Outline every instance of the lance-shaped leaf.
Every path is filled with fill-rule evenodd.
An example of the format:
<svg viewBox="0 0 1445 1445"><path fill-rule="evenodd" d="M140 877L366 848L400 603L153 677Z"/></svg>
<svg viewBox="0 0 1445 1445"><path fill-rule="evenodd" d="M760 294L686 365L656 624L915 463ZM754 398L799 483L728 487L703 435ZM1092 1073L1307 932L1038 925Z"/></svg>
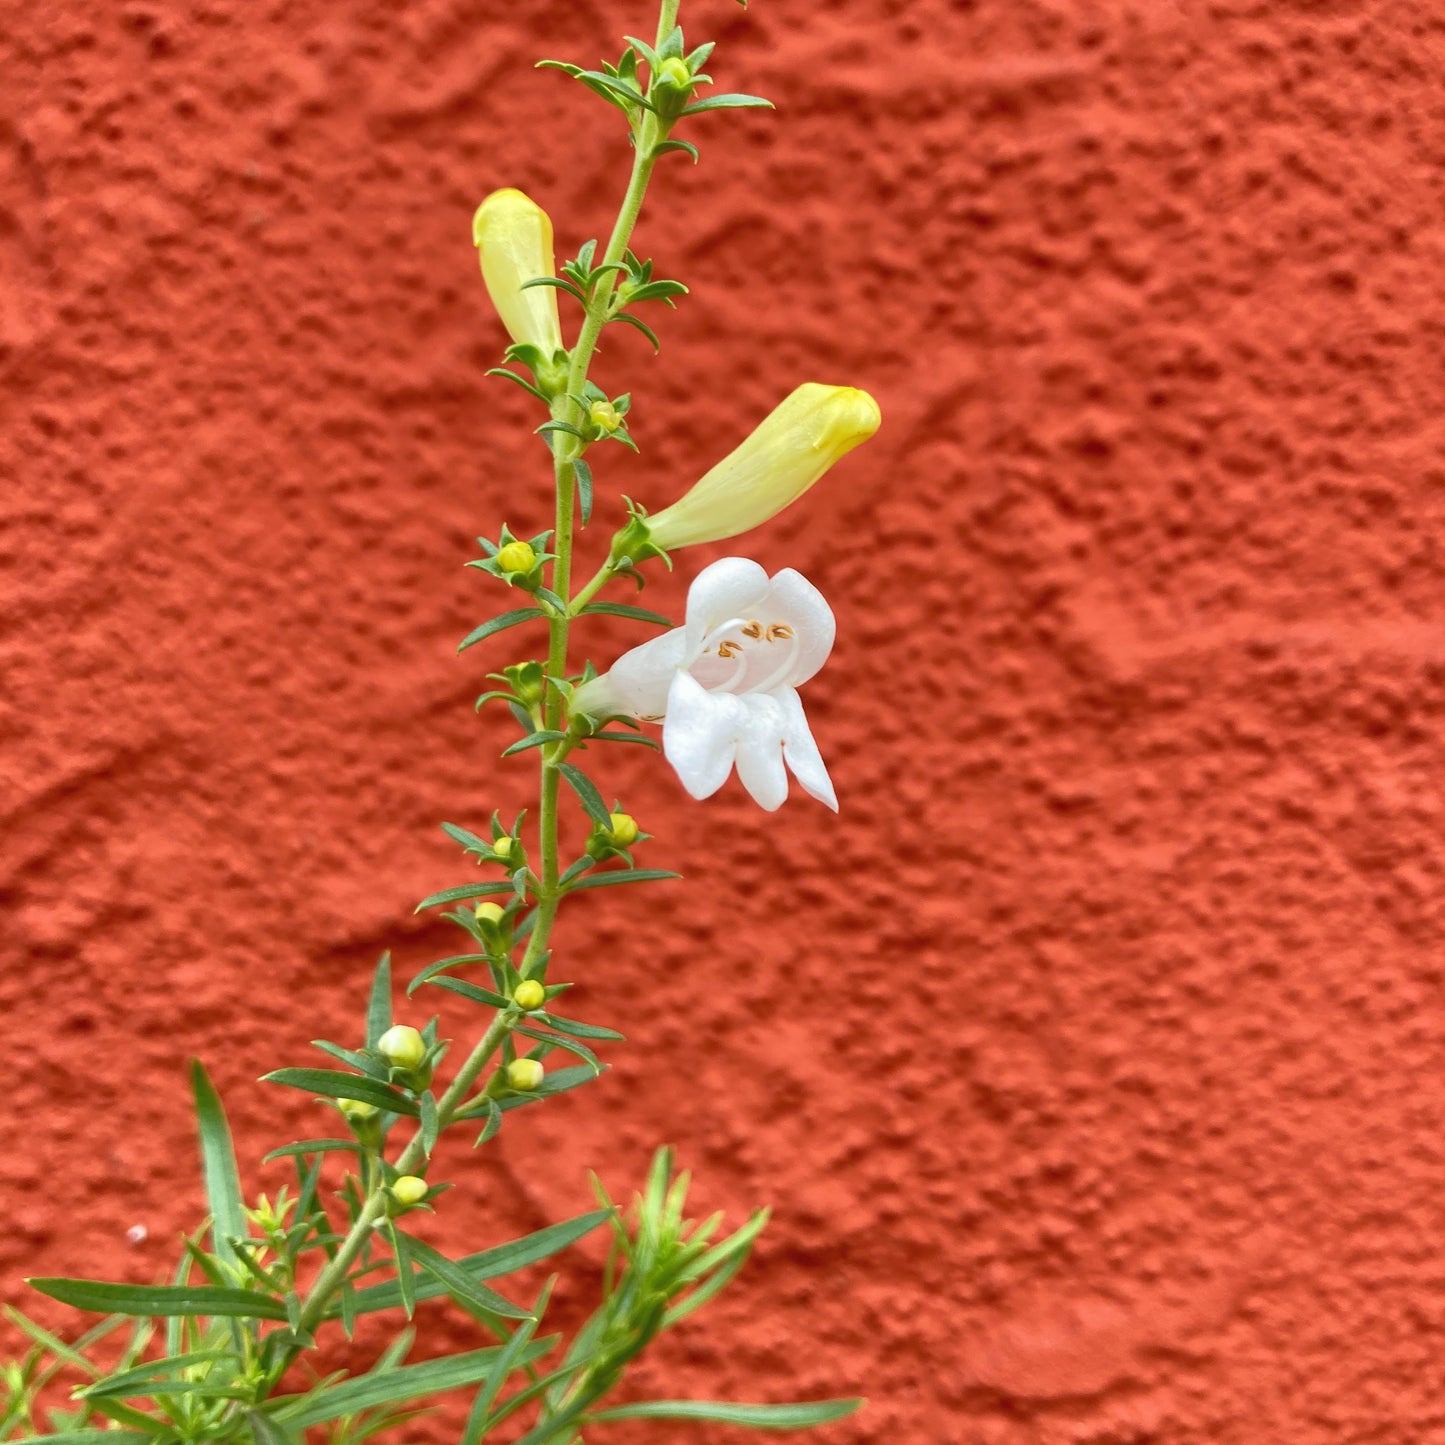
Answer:
<svg viewBox="0 0 1445 1445"><path fill-rule="evenodd" d="M62 1278L46 1277L27 1280L34 1289L74 1308L103 1313L155 1316L222 1316L240 1318L284 1320L287 1312L282 1302L248 1290L205 1286L147 1286Z"/></svg>
<svg viewBox="0 0 1445 1445"><path fill-rule="evenodd" d="M814 1427L844 1418L860 1409L866 1402L861 1397L799 1404L735 1404L723 1402L674 1400L641 1402L591 1413L587 1418L593 1422L639 1419L670 1419L720 1423L769 1430L792 1430Z"/></svg>
<svg viewBox="0 0 1445 1445"><path fill-rule="evenodd" d="M419 1106L400 1092L375 1080L334 1071L305 1068L284 1068L263 1076L261 1081L274 1083L331 1098L363 1101L390 1112L415 1117L419 1116Z"/></svg>
<svg viewBox="0 0 1445 1445"><path fill-rule="evenodd" d="M192 1060L191 1079L198 1124L204 1180L212 1224L213 1251L223 1263L233 1266L238 1262L232 1239L250 1238L244 1212L244 1203L231 1135L222 1104L202 1064Z"/></svg>

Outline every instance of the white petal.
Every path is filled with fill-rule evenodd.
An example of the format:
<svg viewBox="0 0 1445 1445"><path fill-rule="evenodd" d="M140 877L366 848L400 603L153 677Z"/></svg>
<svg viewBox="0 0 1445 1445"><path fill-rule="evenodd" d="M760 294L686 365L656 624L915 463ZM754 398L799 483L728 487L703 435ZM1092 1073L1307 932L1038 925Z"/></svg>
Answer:
<svg viewBox="0 0 1445 1445"><path fill-rule="evenodd" d="M787 798L788 784L783 757L783 710L772 696L754 695L743 699L746 712L745 727L736 747L736 763L739 779L756 802L767 811L776 811Z"/></svg>
<svg viewBox="0 0 1445 1445"><path fill-rule="evenodd" d="M734 617L749 617L768 593L769 581L765 570L756 562L742 557L727 557L714 562L700 572L690 586L686 608L686 657L690 661L698 657L708 632Z"/></svg>
<svg viewBox="0 0 1445 1445"><path fill-rule="evenodd" d="M798 642L797 657L785 682L792 686L799 686L817 673L830 655L836 637L836 621L831 608L817 588L793 568L780 570L773 576L765 605L770 621L781 621L792 627Z"/></svg>
<svg viewBox="0 0 1445 1445"><path fill-rule="evenodd" d="M689 794L700 800L710 796L722 786L732 769L746 713L740 700L729 695L707 693L687 672L676 671L667 700L663 737L664 752Z"/></svg>
<svg viewBox="0 0 1445 1445"><path fill-rule="evenodd" d="M798 694L791 689L783 689L773 695L781 713L783 734L783 754L790 769L806 791L834 811L838 812L838 803L833 785L811 732Z"/></svg>
<svg viewBox="0 0 1445 1445"><path fill-rule="evenodd" d="M653 719L661 718L667 709L668 690L682 660L684 648L684 630L678 627L623 654L608 672L579 688L573 699L574 710L601 716L614 714Z"/></svg>

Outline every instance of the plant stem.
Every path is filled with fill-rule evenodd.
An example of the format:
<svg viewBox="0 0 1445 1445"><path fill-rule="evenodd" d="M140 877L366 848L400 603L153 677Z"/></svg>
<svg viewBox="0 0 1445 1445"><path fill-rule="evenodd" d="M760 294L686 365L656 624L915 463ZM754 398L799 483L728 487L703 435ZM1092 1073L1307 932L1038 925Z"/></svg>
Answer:
<svg viewBox="0 0 1445 1445"><path fill-rule="evenodd" d="M536 919L519 971L525 979L543 957L560 901L558 843L559 767L572 745L570 738L543 750L540 784L539 833L542 865ZM301 1333L311 1333L319 1325L334 1294L341 1288L376 1224L386 1213L387 1188L379 1176L349 1232L306 1296L300 1313ZM556 505L551 588L564 599L569 592L574 534L574 463L583 448L570 438L557 442L554 457ZM648 112L639 126L631 178L602 263L621 261L636 225L655 160L655 146L660 137L658 119ZM511 1010L499 1013L437 1103L440 1124L444 1129L515 1022L516 1014ZM594 289L570 363L566 393L581 394L601 330L607 321L617 273L609 270ZM547 676L559 679L566 677L571 607L564 614L551 616ZM424 1163L425 1151L420 1128L395 1162L397 1170L405 1175ZM546 726L556 728L561 720L562 700L556 689L549 689L544 711ZM663 0L659 42L674 27L680 0ZM577 422L581 410L566 394L553 405L554 417ZM605 584L612 572L606 565L579 594L579 608Z"/></svg>

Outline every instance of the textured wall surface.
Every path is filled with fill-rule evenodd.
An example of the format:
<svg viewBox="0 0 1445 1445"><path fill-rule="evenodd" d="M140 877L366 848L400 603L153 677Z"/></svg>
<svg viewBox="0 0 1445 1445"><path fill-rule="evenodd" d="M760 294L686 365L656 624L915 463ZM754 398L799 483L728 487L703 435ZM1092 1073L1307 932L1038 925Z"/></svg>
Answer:
<svg viewBox="0 0 1445 1445"><path fill-rule="evenodd" d="M866 386L883 404L884 431L747 550L813 577L839 613L839 648L807 698L844 812L797 797L769 818L733 785L700 806L642 749L598 759L604 780L658 837L644 857L689 882L579 902L558 956L582 1015L628 1032L601 1084L520 1118L485 1155L449 1151L434 1173L457 1182L430 1237L475 1248L588 1206L588 1166L625 1192L658 1142L675 1141L706 1206L776 1205L776 1220L729 1301L677 1333L637 1389L772 1399L867 1390L874 1406L827 1439L910 1443L1445 1441L1445 893L1445 22L1433 0L757 0L686 0L689 34L718 40L718 83L775 97L779 114L699 118L702 164L665 163L637 246L693 285L654 359L635 333L606 337L601 380L634 390L641 456L600 455L599 551L627 494L662 505L804 378ZM549 52L592 63L651 16L639 0L48 0L0 0L0 993L7 1046L0 1271L17 1301L22 1272L157 1278L200 1209L183 1063L200 1052L229 1100L254 1190L285 1176L254 1161L287 1130L325 1131L315 1105L252 1081L322 1036L353 1038L365 976L384 947L407 973L453 949L449 926L411 913L421 895L472 876L435 825L525 803L533 766L494 761L508 733L470 708L487 672L539 646L520 631L456 657L455 642L495 606L486 578L462 568L478 532L546 526L546 475L525 396L482 375L504 343L477 279L469 216L488 189L521 183L553 212L563 253L610 225L627 159L613 112L531 60ZM598 1443L736 1438L663 1426L616 1427ZM645 599L677 610L702 548ZM636 638L609 624L582 640L599 663ZM586 1302L598 1254L582 1248L563 1303ZM471 1338L437 1314L437 1349Z"/></svg>

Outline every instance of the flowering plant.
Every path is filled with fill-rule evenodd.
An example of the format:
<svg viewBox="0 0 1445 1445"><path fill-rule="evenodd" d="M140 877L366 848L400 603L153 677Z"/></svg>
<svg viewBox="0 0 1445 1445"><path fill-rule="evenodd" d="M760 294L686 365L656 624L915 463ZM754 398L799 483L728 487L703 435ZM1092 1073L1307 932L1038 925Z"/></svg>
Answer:
<svg viewBox="0 0 1445 1445"><path fill-rule="evenodd" d="M595 576L574 588L574 547L597 497L590 452L607 440L633 447L630 395L607 396L588 376L602 328L621 322L657 339L635 308L686 294L629 248L654 167L668 154L698 154L674 128L707 111L768 105L752 95L699 95L711 44L687 50L677 20L680 0L663 0L654 44L630 38L619 61L596 71L549 60L624 114L633 147L632 177L605 248L590 240L557 272L551 219L518 189L496 191L477 209L473 232L485 287L512 342L497 372L538 400L556 490L552 527L525 539L504 526L470 565L519 598L465 637L465 650L530 621L547 625L547 658L504 665L478 703L520 730L501 756L531 755L539 767L536 821L492 819L488 831L443 825L483 876L433 894L419 909L441 909L465 936L464 951L431 964L410 982L399 1018L388 957L375 969L358 1040L318 1043L327 1065L278 1068L267 1080L308 1094L332 1110L333 1134L289 1143L267 1157L293 1161L295 1187L247 1203L220 1099L199 1064L192 1077L210 1219L188 1239L170 1281L147 1285L39 1277L30 1284L52 1299L103 1318L71 1345L15 1313L35 1348L5 1371L0 1437L73 1445L248 1441L288 1445L315 1428L337 1443L362 1439L410 1417L399 1412L451 1391L471 1392L462 1445L507 1438L519 1445L570 1445L594 1422L667 1418L779 1429L826 1423L857 1408L854 1399L784 1406L688 1401L607 1402L638 1353L717 1294L741 1267L766 1218L759 1212L732 1233L684 1217L688 1183L664 1148L629 1209L602 1195L598 1210L456 1259L442 1254L413 1232L418 1215L453 1204L431 1167L442 1134L469 1127L483 1148L513 1113L594 1081L605 1069L595 1047L622 1040L614 1029L572 1018L551 936L561 906L584 889L663 882L677 875L638 865L633 851L649 838L620 804L608 804L578 757L608 743L655 744L640 727L661 722L663 753L694 798L710 797L732 772L766 810L783 804L790 770L806 792L836 810L836 796L797 692L827 661L835 618L819 591L792 568L773 573L743 556L714 561L692 580L683 626L602 592L684 547L743 535L794 501L879 425L878 409L863 391L805 383L681 498L652 517L630 504ZM410 1318L419 1300L451 1298L489 1340L476 1350L408 1363L409 1331L400 1331L367 1372L350 1378L321 1369L329 1336L371 1316ZM552 1285L519 1302L493 1283L601 1229L611 1231L612 1252L597 1309L570 1340L542 1330ZM669 628L598 671L572 663L574 626L593 613ZM479 1038L456 1064L439 1018L423 1019L408 1000L428 987L480 1013ZM69 1410L50 1407L45 1389L63 1371L80 1372ZM578 804L586 838L565 847L564 803ZM559 297L582 308L575 340L566 344Z"/></svg>

